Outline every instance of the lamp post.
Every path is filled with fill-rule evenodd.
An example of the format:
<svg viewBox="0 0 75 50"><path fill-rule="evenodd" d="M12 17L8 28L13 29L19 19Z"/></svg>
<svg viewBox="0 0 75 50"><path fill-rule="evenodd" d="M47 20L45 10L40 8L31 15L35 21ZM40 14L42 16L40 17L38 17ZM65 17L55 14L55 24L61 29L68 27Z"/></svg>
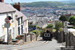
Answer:
<svg viewBox="0 0 75 50"><path fill-rule="evenodd" d="M68 34L67 25L67 21L65 21L65 26L64 30L66 37L65 35L66 45L66 49L67 47L67 32Z"/></svg>

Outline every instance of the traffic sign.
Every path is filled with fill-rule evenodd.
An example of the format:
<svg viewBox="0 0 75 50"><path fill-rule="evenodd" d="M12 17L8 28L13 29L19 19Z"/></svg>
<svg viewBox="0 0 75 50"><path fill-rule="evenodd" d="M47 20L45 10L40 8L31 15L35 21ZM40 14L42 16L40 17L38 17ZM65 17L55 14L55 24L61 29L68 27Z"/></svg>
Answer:
<svg viewBox="0 0 75 50"><path fill-rule="evenodd" d="M68 29L67 28L63 28L65 33L69 32L68 31Z"/></svg>
<svg viewBox="0 0 75 50"><path fill-rule="evenodd" d="M69 32L68 31L67 25L67 21L65 21L65 28L63 28L65 33Z"/></svg>
<svg viewBox="0 0 75 50"><path fill-rule="evenodd" d="M67 27L67 21L65 21L65 27Z"/></svg>
<svg viewBox="0 0 75 50"><path fill-rule="evenodd" d="M9 23L9 19L7 18L5 18L5 22L8 23Z"/></svg>
<svg viewBox="0 0 75 50"><path fill-rule="evenodd" d="M9 23L5 23L4 26L5 28L9 28L10 26L10 24Z"/></svg>

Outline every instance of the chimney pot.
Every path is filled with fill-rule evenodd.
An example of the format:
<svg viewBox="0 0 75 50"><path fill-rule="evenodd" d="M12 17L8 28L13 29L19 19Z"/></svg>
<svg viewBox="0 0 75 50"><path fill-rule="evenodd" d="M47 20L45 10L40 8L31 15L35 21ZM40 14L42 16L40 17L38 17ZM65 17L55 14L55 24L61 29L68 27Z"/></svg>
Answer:
<svg viewBox="0 0 75 50"><path fill-rule="evenodd" d="M15 8L19 11L21 10L20 7L20 2L16 3L12 6Z"/></svg>
<svg viewBox="0 0 75 50"><path fill-rule="evenodd" d="M4 0L0 0L0 2L4 2Z"/></svg>

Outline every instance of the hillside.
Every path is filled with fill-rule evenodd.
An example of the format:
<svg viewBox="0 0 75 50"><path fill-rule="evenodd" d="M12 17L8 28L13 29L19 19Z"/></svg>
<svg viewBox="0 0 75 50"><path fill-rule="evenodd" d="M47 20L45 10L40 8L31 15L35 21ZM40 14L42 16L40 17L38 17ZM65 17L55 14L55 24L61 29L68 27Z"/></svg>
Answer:
<svg viewBox="0 0 75 50"><path fill-rule="evenodd" d="M33 2L31 3L21 3L21 7L50 7L55 8L56 6L56 8L60 6L64 6L64 3L58 2Z"/></svg>
<svg viewBox="0 0 75 50"><path fill-rule="evenodd" d="M64 2L60 2L54 1L53 2L49 1L50 2L46 1L48 2L44 2L40 1L42 2L38 2L26 3L21 3L21 7L49 7L54 8L58 8L71 7L75 7L75 2L69 2L71 1L66 2L68 1Z"/></svg>

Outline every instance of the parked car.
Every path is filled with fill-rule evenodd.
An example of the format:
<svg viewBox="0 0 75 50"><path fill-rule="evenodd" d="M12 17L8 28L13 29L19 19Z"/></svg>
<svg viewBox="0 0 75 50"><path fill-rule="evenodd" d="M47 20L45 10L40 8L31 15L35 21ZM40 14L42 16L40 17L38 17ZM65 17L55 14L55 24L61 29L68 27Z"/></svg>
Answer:
<svg viewBox="0 0 75 50"><path fill-rule="evenodd" d="M71 22L67 22L67 27L72 27L74 26L69 23Z"/></svg>
<svg viewBox="0 0 75 50"><path fill-rule="evenodd" d="M35 28L28 28L29 31L35 30L37 28L33 27Z"/></svg>

